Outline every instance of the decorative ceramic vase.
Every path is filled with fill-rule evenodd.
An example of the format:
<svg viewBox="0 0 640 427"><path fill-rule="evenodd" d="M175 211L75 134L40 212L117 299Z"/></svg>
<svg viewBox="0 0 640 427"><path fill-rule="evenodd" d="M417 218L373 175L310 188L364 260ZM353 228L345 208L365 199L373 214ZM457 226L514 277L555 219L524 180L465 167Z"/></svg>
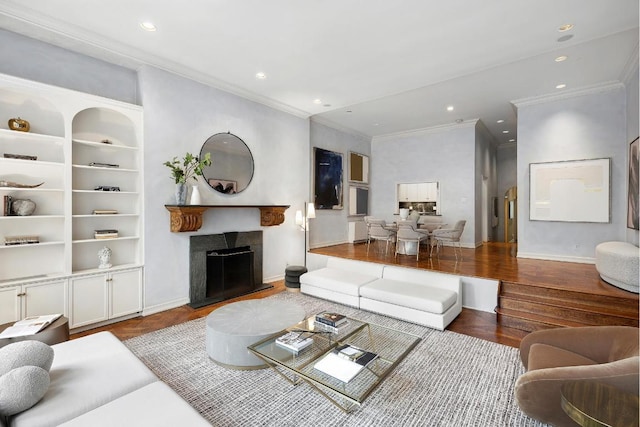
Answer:
<svg viewBox="0 0 640 427"><path fill-rule="evenodd" d="M100 269L104 269L112 267L111 261L111 257L112 253L111 249L105 246L97 252L100 263L98 267Z"/></svg>
<svg viewBox="0 0 640 427"><path fill-rule="evenodd" d="M201 201L201 197L198 186L193 184L192 188L190 200L190 205L200 205Z"/></svg>
<svg viewBox="0 0 640 427"><path fill-rule="evenodd" d="M401 208L399 211L400 217L403 221L407 219L409 215L409 209L405 208Z"/></svg>
<svg viewBox="0 0 640 427"><path fill-rule="evenodd" d="M186 203L187 191L187 187L185 183L177 183L176 186L175 190L175 194L176 204L179 205L185 205Z"/></svg>
<svg viewBox="0 0 640 427"><path fill-rule="evenodd" d="M33 214L36 208L36 203L29 199L16 199L11 202L11 211L13 215L22 216L28 216Z"/></svg>

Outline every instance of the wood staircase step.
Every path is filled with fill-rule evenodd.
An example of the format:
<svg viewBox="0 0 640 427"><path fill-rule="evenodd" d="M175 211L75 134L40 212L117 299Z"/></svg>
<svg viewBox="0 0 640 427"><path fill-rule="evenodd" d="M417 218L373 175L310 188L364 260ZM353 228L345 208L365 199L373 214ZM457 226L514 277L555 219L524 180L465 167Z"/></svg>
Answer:
<svg viewBox="0 0 640 427"><path fill-rule="evenodd" d="M548 316L548 317L571 320L589 325L616 325L633 326L638 327L638 317L625 311L620 311L610 307L609 308L598 305L586 304L570 300L560 299L539 298L526 296L520 296L516 298L510 295L501 295L499 299L499 307L507 309Z"/></svg>
<svg viewBox="0 0 640 427"><path fill-rule="evenodd" d="M614 294L610 293L600 294L596 292L584 292L573 289L563 289L551 286L525 284L513 282L503 281L499 285L498 306L496 310L498 323L503 326L529 331L559 327L602 325L622 325L639 327L639 307L637 295L624 293Z"/></svg>
<svg viewBox="0 0 640 427"><path fill-rule="evenodd" d="M563 327L572 327L589 326L579 322L569 321L565 319L550 318L550 317L538 315L534 313L529 313L496 307L496 310L498 323L503 326L530 332L539 330Z"/></svg>

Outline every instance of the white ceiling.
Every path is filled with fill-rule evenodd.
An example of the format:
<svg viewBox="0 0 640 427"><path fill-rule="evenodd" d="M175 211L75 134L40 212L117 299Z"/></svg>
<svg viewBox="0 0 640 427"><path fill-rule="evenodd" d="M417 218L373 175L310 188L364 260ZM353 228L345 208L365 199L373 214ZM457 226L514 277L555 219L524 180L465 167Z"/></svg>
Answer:
<svg viewBox="0 0 640 427"><path fill-rule="evenodd" d="M82 0L0 0L0 27L128 67L150 64L289 112L371 136L377 136L454 123L456 119L481 119L500 144L516 137L516 115L510 101L561 92L554 87L561 82L568 86L560 91L570 91L614 81L621 81L638 57L639 0L450 0L437 2L425 0L112 0L99 2ZM156 32L144 32L139 26L140 21L151 21L158 27ZM559 33L557 27L570 22L576 26L570 31ZM560 55L568 55L568 60L558 63L553 60ZM255 78L257 71L267 74L265 80ZM453 112L445 111L448 105L454 105ZM558 41L562 37L571 36L570 40Z"/></svg>

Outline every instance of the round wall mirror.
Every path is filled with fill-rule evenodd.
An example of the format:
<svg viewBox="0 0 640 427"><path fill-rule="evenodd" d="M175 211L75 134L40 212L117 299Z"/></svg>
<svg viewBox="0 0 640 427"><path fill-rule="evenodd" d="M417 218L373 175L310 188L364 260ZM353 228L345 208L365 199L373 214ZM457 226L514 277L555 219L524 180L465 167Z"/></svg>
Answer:
<svg viewBox="0 0 640 427"><path fill-rule="evenodd" d="M240 192L247 188L252 179L254 171L254 164L251 152L243 140L236 136L230 133L218 133L208 138L203 145L200 154L200 159L207 153L211 153L211 165L203 168L203 177L206 181L214 190L224 194L235 194Z"/></svg>

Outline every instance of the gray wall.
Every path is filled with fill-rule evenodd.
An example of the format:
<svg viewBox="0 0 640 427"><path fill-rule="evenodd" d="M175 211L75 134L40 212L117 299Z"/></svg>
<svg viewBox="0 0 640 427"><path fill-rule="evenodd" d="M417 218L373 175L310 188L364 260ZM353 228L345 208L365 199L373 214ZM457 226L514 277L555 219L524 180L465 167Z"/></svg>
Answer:
<svg viewBox="0 0 640 427"><path fill-rule="evenodd" d="M22 78L118 100L129 103L136 103L137 95L137 76L135 71L118 66L64 49L11 32L0 29L0 73L11 75Z"/></svg>
<svg viewBox="0 0 640 427"><path fill-rule="evenodd" d="M465 219L467 223L461 239L462 246L475 247L477 243L476 238L475 212L476 200L475 190L477 183L476 175L476 121L463 124L431 129L419 132L377 138L373 138L371 151L372 167L371 215L391 221L398 220L394 214L397 204L396 187L398 183L427 182L440 182L440 211L444 222L453 225L456 221Z"/></svg>
<svg viewBox="0 0 640 427"><path fill-rule="evenodd" d="M341 153L343 154L343 210L316 210L316 218L310 220L309 243L311 248L316 247L344 243L348 241L349 184L348 180L349 160L349 152L351 151L370 156L370 138L342 131L311 121L310 142L311 140L310 155L306 160L310 176L313 174L312 158L313 154L313 147L316 147ZM311 178L308 201L312 201L314 192L313 185L313 178Z"/></svg>
<svg viewBox="0 0 640 427"><path fill-rule="evenodd" d="M555 259L580 262L592 262L595 256L595 246L604 241L625 239L626 219L626 171L627 149L625 95L622 85L613 85L567 98L545 100L518 105L518 143L517 162L518 184L518 256ZM611 157L611 223L582 223L529 221L529 164L554 161L591 159Z"/></svg>
<svg viewBox="0 0 640 427"><path fill-rule="evenodd" d="M286 212L284 225L263 228L263 277L267 280L281 277L287 264L302 264L304 260L304 236L294 224L295 209L300 209L307 198L309 185L309 121L151 67L143 67L139 73L142 103L145 117L145 215L145 263L147 289L145 297L147 306L156 306L168 301L178 300L188 295L189 269L189 233L169 233L169 214L162 205L173 203L174 183L169 177L169 170L161 164L174 156L181 156L186 152L198 153L207 138L216 133L229 131L242 139L252 151L255 163L254 177L248 189L236 195L226 195L213 191L202 181L198 181L203 204L234 205L286 204L291 206ZM196 234L216 234L231 231L247 231L260 229L258 208L241 209L211 209L205 212L203 226Z"/></svg>

